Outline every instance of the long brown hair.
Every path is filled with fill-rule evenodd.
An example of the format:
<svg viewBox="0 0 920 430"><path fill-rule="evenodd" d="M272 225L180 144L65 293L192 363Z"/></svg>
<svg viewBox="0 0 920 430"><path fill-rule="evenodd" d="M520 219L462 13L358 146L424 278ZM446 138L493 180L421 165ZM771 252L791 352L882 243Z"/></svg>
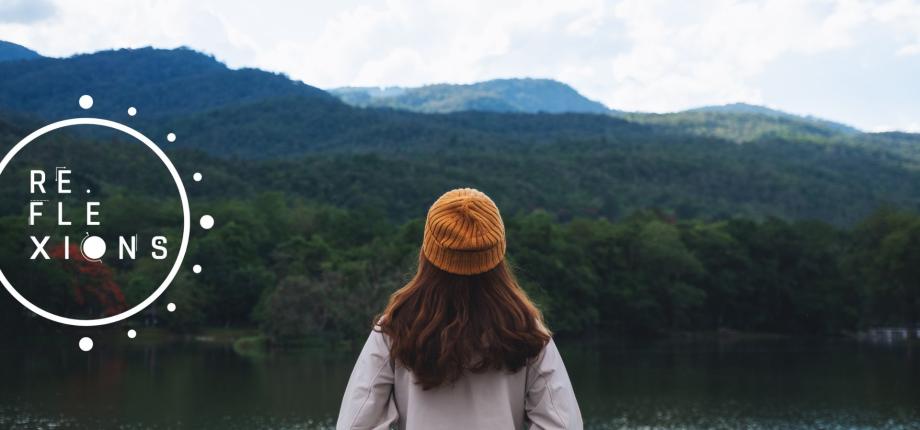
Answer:
<svg viewBox="0 0 920 430"><path fill-rule="evenodd" d="M475 275L456 275L440 269L420 254L417 273L410 282L392 295L384 312L377 317L378 329L390 338L390 355L413 373L417 383L425 390L454 382L467 371L476 372L505 369L512 372L519 370L540 353L551 337L544 325L541 313L520 287L504 260L491 270Z"/></svg>

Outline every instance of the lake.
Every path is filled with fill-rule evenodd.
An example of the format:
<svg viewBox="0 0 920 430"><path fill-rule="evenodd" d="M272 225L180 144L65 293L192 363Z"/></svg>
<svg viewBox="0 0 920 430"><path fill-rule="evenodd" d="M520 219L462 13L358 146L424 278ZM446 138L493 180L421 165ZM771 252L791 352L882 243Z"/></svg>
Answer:
<svg viewBox="0 0 920 430"><path fill-rule="evenodd" d="M879 345L840 340L785 340L623 343L592 346L559 340L587 424L590 429L668 430L715 429L920 429L920 351L901 345ZM56 338L4 344L0 358L0 428L95 429L311 429L332 427L356 352L311 350L274 352L261 356L242 356L229 345L196 341L143 342L143 331L135 341L98 340L92 353L79 352L74 338Z"/></svg>

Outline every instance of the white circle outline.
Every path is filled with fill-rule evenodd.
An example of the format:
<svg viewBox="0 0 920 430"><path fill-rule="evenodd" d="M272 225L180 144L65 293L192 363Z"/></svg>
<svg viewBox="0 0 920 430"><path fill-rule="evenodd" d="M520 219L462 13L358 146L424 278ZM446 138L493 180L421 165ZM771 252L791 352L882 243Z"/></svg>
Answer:
<svg viewBox="0 0 920 430"><path fill-rule="evenodd" d="M51 313L37 306L21 295L12 285L0 269L0 282L15 299L31 311L44 318L65 325L85 327L100 326L117 322L130 317L140 312L151 304L164 293L180 270L187 248L190 231L190 209L185 187L177 170L163 151L144 135L131 127L109 120L88 118L75 118L59 121L45 126L31 133L14 146L4 157L0 163L0 176L17 153L34 140L52 131L69 126L80 125L93 125L111 128L132 136L153 151L169 171L178 189L183 211L183 233L178 255L170 271L160 286L142 302L127 311L107 317L95 319L79 319L64 317Z"/></svg>

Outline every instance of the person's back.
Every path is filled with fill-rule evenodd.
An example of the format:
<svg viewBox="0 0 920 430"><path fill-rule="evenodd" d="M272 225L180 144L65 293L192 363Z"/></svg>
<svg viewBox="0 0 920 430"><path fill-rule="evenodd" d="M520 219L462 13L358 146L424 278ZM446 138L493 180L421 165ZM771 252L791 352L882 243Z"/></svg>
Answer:
<svg viewBox="0 0 920 430"><path fill-rule="evenodd" d="M497 208L487 196L473 189L458 189L444 194L429 210L418 270L412 281L395 293L364 346L346 389L336 429L386 429L393 425L409 430L443 429L581 429L583 425L572 387L558 351L542 321L542 316L520 288L504 261L505 244L503 224Z"/></svg>

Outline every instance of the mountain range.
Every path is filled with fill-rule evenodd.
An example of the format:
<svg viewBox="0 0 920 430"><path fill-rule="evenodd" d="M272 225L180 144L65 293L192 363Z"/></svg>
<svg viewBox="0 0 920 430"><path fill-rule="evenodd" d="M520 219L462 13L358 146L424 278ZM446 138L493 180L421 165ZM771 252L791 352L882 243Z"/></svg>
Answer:
<svg viewBox="0 0 920 430"><path fill-rule="evenodd" d="M579 93L573 88L563 83L548 79L523 78L519 79L499 79L463 85L439 84L416 87L345 87L328 90L347 104L359 107L390 108L425 113L444 113L468 111L535 113L591 113L625 117L634 122L678 127L699 134L716 136L738 141L750 141L771 133L797 132L803 135L853 134L860 132L853 127L815 117L795 115L761 106L739 103L703 107L667 114L630 113L610 108Z"/></svg>
<svg viewBox="0 0 920 430"><path fill-rule="evenodd" d="M638 123L679 128L684 131L738 141L750 141L769 134L796 134L806 136L822 136L859 133L853 127L813 117L799 116L768 108L740 103L718 106L709 106L668 114L629 113L613 109L582 95L566 84L548 79L499 79L464 85L438 84L419 87L348 87L331 89L327 92L283 76L255 69L231 70L211 57L186 48L163 50L150 48L104 51L61 59L43 57L24 46L0 41L0 70L5 80L0 86L0 100L4 109L33 113L46 118L61 116L68 109L40 92L46 89L41 85L29 85L30 81L42 83L56 80L55 95L76 97L89 91L97 96L96 111L109 115L122 114L127 104L158 118L202 112L221 107L284 97L337 98L349 105L360 107L386 108L422 113L485 112L508 113L573 113L600 114L619 117Z"/></svg>
<svg viewBox="0 0 920 430"><path fill-rule="evenodd" d="M756 217L813 218L839 223L853 222L883 204L920 208L920 138L904 133L872 134L827 121L744 105L729 105L668 114L627 113L610 110L558 82L534 79L509 79L462 86L452 85L371 90L356 89L325 91L281 75L254 69L231 69L207 55L186 48L169 50L145 48L113 50L64 58L31 57L0 62L0 147L7 147L43 122L88 114L75 103L82 93L95 97L90 114L127 123L152 137L174 155L180 166L193 162L208 175L206 195L217 198L271 190L343 207L373 208L403 220L445 189L456 186L478 186L502 201L509 212L546 210L563 219L582 216L621 217L640 209L657 208L680 217L724 218L739 215ZM367 101L388 99L409 105L381 106ZM171 145L163 138L169 131L179 135ZM137 117L128 117L127 107L137 107Z"/></svg>

